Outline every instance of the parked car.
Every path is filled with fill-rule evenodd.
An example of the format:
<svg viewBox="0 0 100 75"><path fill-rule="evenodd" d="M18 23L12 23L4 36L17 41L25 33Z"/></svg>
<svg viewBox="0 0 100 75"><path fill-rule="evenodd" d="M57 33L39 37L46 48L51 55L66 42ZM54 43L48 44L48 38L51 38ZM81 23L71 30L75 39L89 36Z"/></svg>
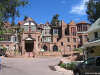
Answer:
<svg viewBox="0 0 100 75"><path fill-rule="evenodd" d="M96 57L89 58L82 63L81 62L78 66L77 65L73 71L74 73L74 75L100 75L100 56L96 56Z"/></svg>
<svg viewBox="0 0 100 75"><path fill-rule="evenodd" d="M0 49L0 56L5 55L6 51L1 48Z"/></svg>

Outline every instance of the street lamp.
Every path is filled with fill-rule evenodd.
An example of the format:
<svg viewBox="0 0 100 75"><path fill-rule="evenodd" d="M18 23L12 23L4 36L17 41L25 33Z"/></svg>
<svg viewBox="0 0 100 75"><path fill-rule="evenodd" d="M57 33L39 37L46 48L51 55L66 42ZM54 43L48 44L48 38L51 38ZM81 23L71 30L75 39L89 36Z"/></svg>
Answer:
<svg viewBox="0 0 100 75"><path fill-rule="evenodd" d="M63 43L64 45L64 56L65 54L65 43Z"/></svg>

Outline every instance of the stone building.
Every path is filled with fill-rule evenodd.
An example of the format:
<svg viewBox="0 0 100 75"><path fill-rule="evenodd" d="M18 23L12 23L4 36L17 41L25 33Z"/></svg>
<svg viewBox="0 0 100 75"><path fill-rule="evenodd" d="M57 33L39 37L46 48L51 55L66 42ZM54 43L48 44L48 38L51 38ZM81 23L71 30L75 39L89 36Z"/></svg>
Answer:
<svg viewBox="0 0 100 75"><path fill-rule="evenodd" d="M1 32L0 30L0 46L1 48L5 48L7 50L6 53L10 55L13 55L15 50L19 50L19 46L18 41L17 33L14 28L13 30L13 27L11 27L10 23L8 21L4 23L4 31Z"/></svg>
<svg viewBox="0 0 100 75"><path fill-rule="evenodd" d="M81 46L85 43L88 42L88 35L85 33L90 26L90 24L83 21L78 23L76 23L72 20L71 22L67 24L62 20L61 21L58 26L53 26L48 22L45 24L38 24L31 18L26 19L28 20L23 21L19 21L18 24L21 30L21 32L19 44L19 48L22 52L22 56L23 55L27 56L32 57L39 53L40 52L47 52L51 53L53 52L64 51L66 53L70 53L75 49Z"/></svg>

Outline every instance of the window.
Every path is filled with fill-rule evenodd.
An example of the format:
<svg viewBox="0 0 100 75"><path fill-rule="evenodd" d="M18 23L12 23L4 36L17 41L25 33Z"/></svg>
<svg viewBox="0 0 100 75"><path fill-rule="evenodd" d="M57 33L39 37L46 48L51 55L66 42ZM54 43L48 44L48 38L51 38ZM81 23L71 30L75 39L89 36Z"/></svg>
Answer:
<svg viewBox="0 0 100 75"><path fill-rule="evenodd" d="M58 46L56 45L53 46L53 51L58 51Z"/></svg>
<svg viewBox="0 0 100 75"><path fill-rule="evenodd" d="M63 46L63 42L61 42L61 46Z"/></svg>
<svg viewBox="0 0 100 75"><path fill-rule="evenodd" d="M96 66L100 66L100 58L99 56L96 60Z"/></svg>
<svg viewBox="0 0 100 75"><path fill-rule="evenodd" d="M46 42L46 38L44 38L44 42Z"/></svg>
<svg viewBox="0 0 100 75"><path fill-rule="evenodd" d="M93 58L91 58L89 59L84 62L84 65L91 66L94 64L95 59Z"/></svg>
<svg viewBox="0 0 100 75"><path fill-rule="evenodd" d="M51 34L51 30L49 28L48 30L48 34Z"/></svg>
<svg viewBox="0 0 100 75"><path fill-rule="evenodd" d="M67 47L67 51L71 51L71 46L69 44Z"/></svg>
<svg viewBox="0 0 100 75"><path fill-rule="evenodd" d="M47 51L48 49L46 45L43 46L44 51Z"/></svg>
<svg viewBox="0 0 100 75"><path fill-rule="evenodd" d="M82 36L79 36L79 43L82 43Z"/></svg>
<svg viewBox="0 0 100 75"><path fill-rule="evenodd" d="M88 36L86 35L83 37L86 39L88 39Z"/></svg>
<svg viewBox="0 0 100 75"><path fill-rule="evenodd" d="M83 31L87 31L87 25L83 25Z"/></svg>
<svg viewBox="0 0 100 75"><path fill-rule="evenodd" d="M75 27L71 27L71 34L72 36L76 36L76 28Z"/></svg>
<svg viewBox="0 0 100 75"><path fill-rule="evenodd" d="M54 29L53 33L56 34L58 34L58 29Z"/></svg>
<svg viewBox="0 0 100 75"><path fill-rule="evenodd" d="M76 42L76 38L73 38L73 42Z"/></svg>
<svg viewBox="0 0 100 75"><path fill-rule="evenodd" d="M98 38L98 32L95 32L94 34L95 38Z"/></svg>
<svg viewBox="0 0 100 75"><path fill-rule="evenodd" d="M31 27L29 27L29 31L31 31Z"/></svg>
<svg viewBox="0 0 100 75"><path fill-rule="evenodd" d="M47 29L45 29L45 34L47 34Z"/></svg>
<svg viewBox="0 0 100 75"><path fill-rule="evenodd" d="M73 49L76 49L76 45L75 46L74 44Z"/></svg>
<svg viewBox="0 0 100 75"><path fill-rule="evenodd" d="M70 38L67 38L67 41L70 42Z"/></svg>

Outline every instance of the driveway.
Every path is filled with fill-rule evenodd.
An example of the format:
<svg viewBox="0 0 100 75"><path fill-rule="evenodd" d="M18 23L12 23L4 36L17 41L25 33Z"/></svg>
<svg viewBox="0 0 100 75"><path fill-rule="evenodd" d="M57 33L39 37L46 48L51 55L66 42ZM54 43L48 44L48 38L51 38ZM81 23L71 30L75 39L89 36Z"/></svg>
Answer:
<svg viewBox="0 0 100 75"><path fill-rule="evenodd" d="M2 69L0 71L0 75L63 75L65 74L56 71L52 71L49 67L49 66L56 65L57 65L59 61L61 58L59 57L54 57L52 58L2 58L3 62L3 66L4 65Z"/></svg>

